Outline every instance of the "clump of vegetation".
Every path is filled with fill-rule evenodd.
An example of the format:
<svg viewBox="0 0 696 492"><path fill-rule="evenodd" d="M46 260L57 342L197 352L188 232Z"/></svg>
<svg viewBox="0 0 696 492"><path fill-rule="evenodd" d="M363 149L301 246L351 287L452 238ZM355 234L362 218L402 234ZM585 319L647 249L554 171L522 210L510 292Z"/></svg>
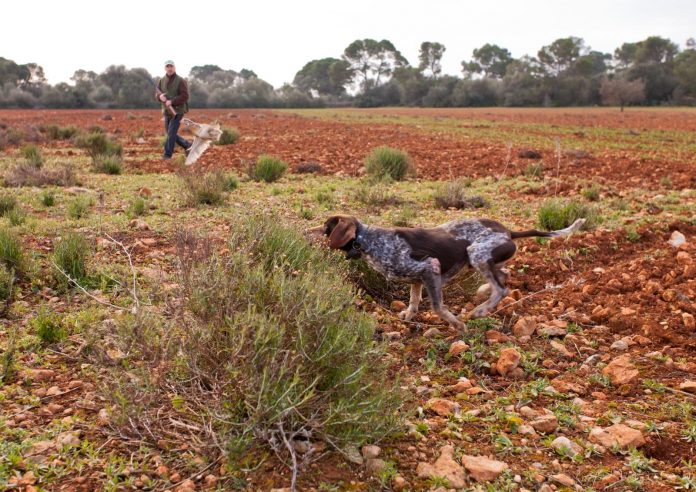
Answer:
<svg viewBox="0 0 696 492"><path fill-rule="evenodd" d="M381 146L372 150L365 160L365 168L368 175L378 178L388 177L396 181L400 181L406 178L406 176L415 172L409 155L404 151L386 146Z"/></svg>
<svg viewBox="0 0 696 492"><path fill-rule="evenodd" d="M78 196L68 203L66 210L68 217L75 219L80 219L85 217L88 215L93 202L91 198L86 196Z"/></svg>
<svg viewBox="0 0 696 492"><path fill-rule="evenodd" d="M396 205L402 203L401 199L390 191L384 184L384 182L376 182L364 181L355 189L354 198L360 202L371 207L379 207L391 205Z"/></svg>
<svg viewBox="0 0 696 492"><path fill-rule="evenodd" d="M113 175L121 174L123 166L123 161L120 155L99 154L93 158L93 169L97 172Z"/></svg>
<svg viewBox="0 0 696 492"><path fill-rule="evenodd" d="M255 164L249 167L249 176L253 179L257 181L274 182L281 178L285 173L288 167L285 162L275 157L268 155L260 155Z"/></svg>
<svg viewBox="0 0 696 492"><path fill-rule="evenodd" d="M436 205L440 208L446 209L451 208L459 209L482 208L488 206L487 202L483 197L476 195L471 195L468 190L471 185L470 179L460 179L455 181L447 182L439 186L433 196Z"/></svg>
<svg viewBox="0 0 696 492"><path fill-rule="evenodd" d="M229 145L234 144L240 139L240 134L238 130L234 128L223 128L222 133L219 140L216 144L223 145Z"/></svg>
<svg viewBox="0 0 696 492"><path fill-rule="evenodd" d="M9 212L15 209L17 205L17 200L15 196L7 193L2 193L0 196L0 216L5 216Z"/></svg>
<svg viewBox="0 0 696 492"><path fill-rule="evenodd" d="M322 166L317 162L304 162L297 165L294 172L298 174L320 174L323 170Z"/></svg>
<svg viewBox="0 0 696 492"><path fill-rule="evenodd" d="M571 225L576 219L583 218L587 219L582 229L589 229L600 223L601 219L596 209L590 206L574 201L564 201L553 199L544 202L539 209L538 214L538 223L540 227L546 230L556 230L565 228Z"/></svg>
<svg viewBox="0 0 696 492"><path fill-rule="evenodd" d="M56 195L53 190L44 190L39 196L39 200L42 205L46 207L51 207L55 205L55 199Z"/></svg>
<svg viewBox="0 0 696 492"><path fill-rule="evenodd" d="M581 195L587 200L593 202L599 200L600 194L600 188L596 185L592 185L586 188L581 191Z"/></svg>
<svg viewBox="0 0 696 492"><path fill-rule="evenodd" d="M73 280L80 283L86 278L86 264L90 249L88 242L83 235L76 233L68 233L58 241L54 249L53 260L55 270L54 277L57 283L64 287L69 286L69 279L64 275L67 275Z"/></svg>
<svg viewBox="0 0 696 492"><path fill-rule="evenodd" d="M147 205L145 201L142 197L136 197L129 206L127 211L127 215L131 218L139 217L145 214L147 209Z"/></svg>
<svg viewBox="0 0 696 492"><path fill-rule="evenodd" d="M374 344L375 319L353 307L355 292L346 281L346 265L337 266L332 252L311 247L298 231L278 225L276 220L255 216L237 223L225 255L213 254L208 240L186 231L176 238L182 293L181 329L172 330L166 341L156 336L146 339L139 334L153 323L148 322L131 329L136 343L130 345L129 357L135 357L171 368L167 387L155 384L147 363L134 365L139 377L123 377L122 371L114 372L123 386L116 398L127 398L131 405L141 405L138 413L128 413L127 425L149 426L154 433L168 431L165 426L151 423L162 402L171 402L172 387L178 395L185 395L193 419L213 414L219 417L214 427L199 426L200 432L215 432L214 440L224 446L236 458L253 446L268 445L301 436L309 442L323 441L339 448L375 441L396 429L401 396L397 384L389 382L382 349ZM141 376L154 383L141 384ZM148 408L142 408L143 402L153 402ZM172 343L171 336L180 337Z"/></svg>
<svg viewBox="0 0 696 492"><path fill-rule="evenodd" d="M537 179L541 178L543 174L544 168L543 162L539 162L535 163L529 163L523 171L523 175L530 178Z"/></svg>
<svg viewBox="0 0 696 492"><path fill-rule="evenodd" d="M41 309L35 318L31 320L31 324L37 335L45 344L50 344L62 341L66 338L67 334L61 318L57 313L52 313L47 310Z"/></svg>
<svg viewBox="0 0 696 492"><path fill-rule="evenodd" d="M75 143L78 148L84 149L93 161L100 156L122 156L123 150L122 145L114 141L110 138L102 131L95 131L92 128L90 133L80 135L75 139Z"/></svg>
<svg viewBox="0 0 696 492"><path fill-rule="evenodd" d="M0 317L6 313L10 306L14 297L15 287L15 277L14 270L8 269L3 266L0 269Z"/></svg>
<svg viewBox="0 0 696 492"><path fill-rule="evenodd" d="M67 140L71 138L76 135L79 131L78 127L74 125L70 125L62 127L54 124L50 124L52 125L47 125L41 128L41 130L49 139L54 140Z"/></svg>
<svg viewBox="0 0 696 492"><path fill-rule="evenodd" d="M44 161L42 153L39 147L34 144L25 144L21 149L21 153L24 158L30 166L32 166L37 169L40 169L43 165Z"/></svg>
<svg viewBox="0 0 696 492"><path fill-rule="evenodd" d="M398 212L396 216L393 218L392 223L394 226L401 227L411 227L413 222L417 216L416 211L410 204L405 204Z"/></svg>
<svg viewBox="0 0 696 492"><path fill-rule="evenodd" d="M187 204L194 206L199 205L221 205L226 199L226 192L236 189L238 182L236 178L232 175L228 175L221 171L183 175L182 177Z"/></svg>
<svg viewBox="0 0 696 492"><path fill-rule="evenodd" d="M9 270L13 270L16 274L20 275L24 273L26 268L25 261L24 252L19 239L15 233L4 227L0 229L0 262Z"/></svg>
<svg viewBox="0 0 696 492"><path fill-rule="evenodd" d="M69 164L65 164L54 168L43 167L39 169L32 165L27 163L21 163L10 170L4 177L4 184L11 187L34 186L40 187L48 185L59 186L71 186L76 183L76 179L73 166Z"/></svg>
<svg viewBox="0 0 696 492"><path fill-rule="evenodd" d="M21 208L17 207L4 214L9 221L10 225L15 226L21 225L25 222L26 218L26 213Z"/></svg>

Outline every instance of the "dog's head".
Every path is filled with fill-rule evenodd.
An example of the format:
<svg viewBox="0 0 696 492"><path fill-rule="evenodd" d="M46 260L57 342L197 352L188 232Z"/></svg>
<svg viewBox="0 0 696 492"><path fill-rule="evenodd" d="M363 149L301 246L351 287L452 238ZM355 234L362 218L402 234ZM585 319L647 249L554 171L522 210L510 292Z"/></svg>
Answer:
<svg viewBox="0 0 696 492"><path fill-rule="evenodd" d="M347 257L352 259L360 256L359 250L354 247L359 222L355 217L343 215L336 215L327 219L323 225L307 230L306 233L310 236L318 237L320 236L328 238L328 244L331 249L339 249L347 252Z"/></svg>

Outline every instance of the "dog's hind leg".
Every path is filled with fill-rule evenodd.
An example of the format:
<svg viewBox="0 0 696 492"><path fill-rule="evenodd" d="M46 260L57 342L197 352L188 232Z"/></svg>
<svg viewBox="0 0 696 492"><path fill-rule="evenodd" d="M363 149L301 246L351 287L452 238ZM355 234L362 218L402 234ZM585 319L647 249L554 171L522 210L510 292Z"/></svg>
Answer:
<svg viewBox="0 0 696 492"><path fill-rule="evenodd" d="M432 259L433 265L433 269L425 274L423 279L431 304L432 309L440 318L461 331L465 328L465 324L461 321L442 304L442 279L440 271L440 265L437 259Z"/></svg>
<svg viewBox="0 0 696 492"><path fill-rule="evenodd" d="M399 318L405 321L410 321L417 312L420 304L422 293L422 288L423 284L420 282L415 282L411 284L410 296L410 300L408 308L404 310L399 313Z"/></svg>
<svg viewBox="0 0 696 492"><path fill-rule="evenodd" d="M508 276L500 269L504 262L514 255L516 248L512 241L507 241L491 249L489 245L480 246L472 245L468 249L471 260L472 266L487 280L491 287L491 294L489 299L475 308L468 317L473 318L483 317L490 313L509 292L505 284Z"/></svg>

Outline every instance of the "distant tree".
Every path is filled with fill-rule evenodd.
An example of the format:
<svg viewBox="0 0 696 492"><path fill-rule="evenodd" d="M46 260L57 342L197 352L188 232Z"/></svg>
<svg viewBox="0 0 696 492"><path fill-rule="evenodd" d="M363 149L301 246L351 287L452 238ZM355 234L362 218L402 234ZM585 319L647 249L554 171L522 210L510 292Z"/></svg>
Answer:
<svg viewBox="0 0 696 492"><path fill-rule="evenodd" d="M425 73L426 70L429 70L432 77L437 78L442 71L441 62L442 57L446 49L443 44L436 42L423 42L420 47L419 58L419 69L421 73Z"/></svg>
<svg viewBox="0 0 696 492"><path fill-rule="evenodd" d="M510 52L506 49L494 44L487 43L480 48L473 50L472 62L462 61L462 70L465 76L475 73L483 73L485 77L499 79L505 75L508 66L513 60Z"/></svg>
<svg viewBox="0 0 696 492"><path fill-rule="evenodd" d="M489 107L496 106L500 103L500 99L503 83L497 79L489 78L474 80L459 80L452 91L452 102L454 106L473 107Z"/></svg>
<svg viewBox="0 0 696 492"><path fill-rule="evenodd" d="M534 106L542 104L544 97L541 82L543 73L543 69L539 61L532 57L525 56L513 61L508 65L505 76L503 79L503 87L502 94L504 106Z"/></svg>
<svg viewBox="0 0 696 492"><path fill-rule="evenodd" d="M692 104L696 101L696 49L688 49L676 55L674 62L674 72L678 82L681 96L689 98Z"/></svg>
<svg viewBox="0 0 696 492"><path fill-rule="evenodd" d="M138 108L155 107L157 104L154 99L152 86L148 80L153 80L151 75L145 68L134 68L125 71L121 80L116 96L116 102L118 107L127 108Z"/></svg>
<svg viewBox="0 0 696 492"><path fill-rule="evenodd" d="M636 54L638 47L638 43L624 43L614 51L614 59L616 60L618 68L623 69L627 68L635 62Z"/></svg>
<svg viewBox="0 0 696 492"><path fill-rule="evenodd" d="M686 49L689 50L696 50L696 38L692 38L694 37L687 39L686 43Z"/></svg>
<svg viewBox="0 0 696 492"><path fill-rule="evenodd" d="M301 70L296 73L293 83L293 85L303 91L308 92L316 91L320 95L342 96L346 91L345 86L350 80L352 76L349 63L347 61L334 58L326 58L309 61Z"/></svg>
<svg viewBox="0 0 696 492"><path fill-rule="evenodd" d="M425 77L421 71L417 68L411 67L399 67L394 70L392 80L399 84L401 96L400 104L408 106L419 106L423 105L423 97L428 93L429 89L437 79Z"/></svg>
<svg viewBox="0 0 696 492"><path fill-rule="evenodd" d="M207 81L209 77L213 74L217 72L223 71L223 69L216 65L208 64L209 65L197 66L192 67L189 73L189 79L195 79L201 81Z"/></svg>
<svg viewBox="0 0 696 492"><path fill-rule="evenodd" d="M671 63L674 57L678 52L678 46L668 39L657 36L652 36L636 44L638 45L635 54L635 63L656 63L660 64Z"/></svg>
<svg viewBox="0 0 696 492"><path fill-rule="evenodd" d="M35 86L40 85L46 82L44 74L43 68L35 63L18 64L11 60L0 57L0 86L9 83L16 87L26 88L30 86Z"/></svg>
<svg viewBox="0 0 696 492"><path fill-rule="evenodd" d="M109 65L105 71L98 75L97 80L100 84L107 86L111 89L112 94L118 95L124 80L125 80L127 73L127 68L123 65Z"/></svg>
<svg viewBox="0 0 696 492"><path fill-rule="evenodd" d="M408 65L408 62L389 40L378 41L371 39L355 40L344 50L343 59L348 62L354 75L354 82L365 91L372 86L379 86L381 82L388 80L395 68Z"/></svg>
<svg viewBox="0 0 696 492"><path fill-rule="evenodd" d="M607 62L609 62L612 58L610 54L594 51L590 51L589 53L579 56L568 69L571 75L586 77L591 77L603 74L607 71L608 67Z"/></svg>
<svg viewBox="0 0 696 492"><path fill-rule="evenodd" d="M559 38L549 45L542 47L537 54L539 60L550 75L559 75L568 69L581 55L586 54L587 49L583 39L573 36L565 38Z"/></svg>
<svg viewBox="0 0 696 492"><path fill-rule="evenodd" d="M257 74L252 70L246 69L247 68L241 68L243 69L239 72L239 76L243 79L248 80L252 78L258 78Z"/></svg>
<svg viewBox="0 0 696 492"><path fill-rule="evenodd" d="M645 84L640 80L628 80L624 78L618 77L611 79L607 77L603 79L600 88L601 99L604 104L609 105L620 106L622 113L624 110L624 106L628 104L642 103L645 99Z"/></svg>

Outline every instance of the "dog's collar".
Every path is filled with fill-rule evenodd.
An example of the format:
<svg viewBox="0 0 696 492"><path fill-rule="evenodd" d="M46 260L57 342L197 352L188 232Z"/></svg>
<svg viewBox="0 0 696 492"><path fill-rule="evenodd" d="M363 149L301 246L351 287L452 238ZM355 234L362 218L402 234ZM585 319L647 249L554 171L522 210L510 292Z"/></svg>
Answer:
<svg viewBox="0 0 696 492"><path fill-rule="evenodd" d="M352 245L352 249L358 251L365 251L363 245L363 236L361 231L360 233L356 234L356 236L354 240Z"/></svg>

